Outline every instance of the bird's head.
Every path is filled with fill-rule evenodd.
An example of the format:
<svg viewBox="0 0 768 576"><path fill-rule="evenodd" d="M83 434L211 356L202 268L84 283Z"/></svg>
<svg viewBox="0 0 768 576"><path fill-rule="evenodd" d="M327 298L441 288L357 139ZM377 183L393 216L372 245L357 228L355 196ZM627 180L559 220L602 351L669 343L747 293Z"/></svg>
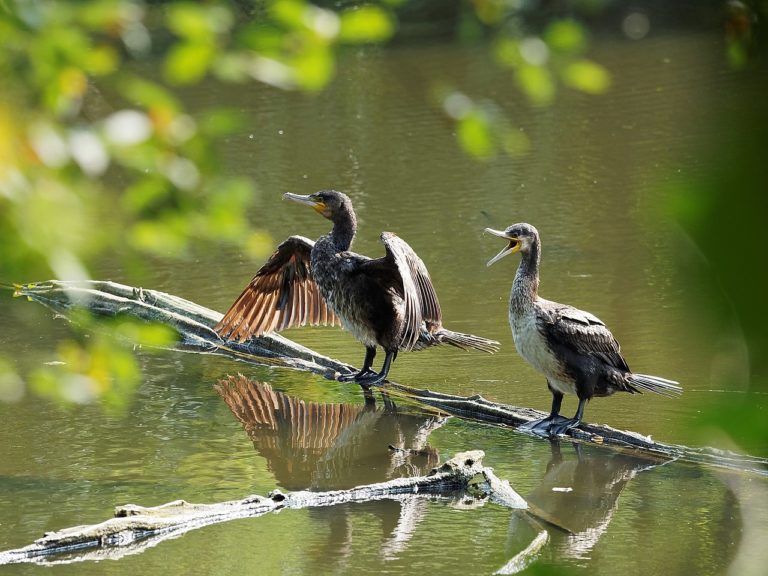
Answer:
<svg viewBox="0 0 768 576"><path fill-rule="evenodd" d="M288 192L284 193L283 198L295 201L310 206L317 212L329 220L335 221L335 217L343 213L353 213L352 202L346 194L333 190L322 190L309 195L299 195Z"/></svg>
<svg viewBox="0 0 768 576"><path fill-rule="evenodd" d="M487 266L490 266L508 254L519 252L526 255L538 241L538 233L535 227L526 223L519 223L510 226L502 231L486 228L485 232L505 239L509 241L508 245L503 248L498 254L488 261Z"/></svg>

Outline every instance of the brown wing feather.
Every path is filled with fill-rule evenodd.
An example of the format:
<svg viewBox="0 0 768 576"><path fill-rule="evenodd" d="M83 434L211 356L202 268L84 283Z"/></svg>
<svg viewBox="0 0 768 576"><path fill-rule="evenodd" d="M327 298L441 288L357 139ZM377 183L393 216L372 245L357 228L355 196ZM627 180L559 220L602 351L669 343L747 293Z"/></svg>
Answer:
<svg viewBox="0 0 768 576"><path fill-rule="evenodd" d="M214 329L222 337L243 342L253 336L259 336L265 333L305 325L335 325L340 323L320 294L311 272L310 257L314 242L302 236L291 236L280 245L241 293Z"/></svg>

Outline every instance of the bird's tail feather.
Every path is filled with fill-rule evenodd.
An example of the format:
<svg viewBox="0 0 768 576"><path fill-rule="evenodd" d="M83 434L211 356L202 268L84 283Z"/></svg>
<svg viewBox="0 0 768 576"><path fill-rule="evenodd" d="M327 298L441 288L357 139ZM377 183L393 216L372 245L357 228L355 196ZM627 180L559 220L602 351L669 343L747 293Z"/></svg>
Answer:
<svg viewBox="0 0 768 576"><path fill-rule="evenodd" d="M650 375L638 374L632 373L628 378L630 384L641 392L647 391L656 393L665 396L670 397L679 396L682 392L682 388L678 382Z"/></svg>
<svg viewBox="0 0 768 576"><path fill-rule="evenodd" d="M456 332L442 328L431 335L439 342L451 345L465 350L474 349L488 353L494 353L498 351L500 346L499 342L474 335Z"/></svg>

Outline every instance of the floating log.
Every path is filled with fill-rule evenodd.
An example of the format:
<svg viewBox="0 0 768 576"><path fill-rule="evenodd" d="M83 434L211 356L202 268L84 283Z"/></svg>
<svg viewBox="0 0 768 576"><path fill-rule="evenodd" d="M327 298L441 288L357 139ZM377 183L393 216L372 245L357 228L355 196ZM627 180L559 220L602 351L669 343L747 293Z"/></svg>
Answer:
<svg viewBox="0 0 768 576"><path fill-rule="evenodd" d="M339 375L358 371L354 367L317 353L278 334L271 334L252 338L244 343L222 340L213 330L221 314L184 299L158 291L127 286L108 281L70 282L54 280L17 286L15 294L43 304L66 318L74 309L84 308L96 314L110 316L124 315L172 326L180 333L180 348L204 353L219 354L255 364L286 367L313 372L329 379L338 379ZM730 451L704 447L700 448L657 442L639 433L619 430L605 425L582 423L579 427L568 431L569 436L578 441L641 452L668 460L677 460L738 471L768 475L768 459L738 454ZM463 397L410 387L387 380L381 390L393 396L413 401L457 417L512 427L547 415L543 411L495 403L478 396Z"/></svg>
<svg viewBox="0 0 768 576"><path fill-rule="evenodd" d="M231 520L258 516L284 509L298 509L333 506L338 504L367 502L386 499L401 500L412 498L473 498L480 504L491 501L514 510L526 510L527 503L507 482L500 479L488 468L482 465L484 454L480 449L458 454L425 476L406 477L349 489L319 492L301 491L283 493L276 490L265 496L252 495L242 499L212 504L193 504L180 500L153 507L145 507L129 504L116 508L114 517L98 524L74 527L47 533L32 544L18 549L0 552L0 565L28 562L43 563L55 563L62 553L67 555L66 562L89 560L115 559L130 554L138 553L165 540L198 528Z"/></svg>

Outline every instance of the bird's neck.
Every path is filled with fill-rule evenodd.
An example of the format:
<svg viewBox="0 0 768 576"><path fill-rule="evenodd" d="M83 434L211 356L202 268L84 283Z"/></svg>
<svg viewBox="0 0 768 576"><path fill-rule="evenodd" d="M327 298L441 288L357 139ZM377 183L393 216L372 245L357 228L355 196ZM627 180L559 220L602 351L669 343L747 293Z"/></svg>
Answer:
<svg viewBox="0 0 768 576"><path fill-rule="evenodd" d="M330 235L331 240L339 251L344 251L349 250L355 237L357 224L355 215L353 211L343 211L336 215L333 220L334 225Z"/></svg>
<svg viewBox="0 0 768 576"><path fill-rule="evenodd" d="M510 297L510 305L513 311L521 313L532 308L534 303L538 296L539 278L540 246L538 242L534 242L530 250L523 254L521 261L515 276Z"/></svg>

